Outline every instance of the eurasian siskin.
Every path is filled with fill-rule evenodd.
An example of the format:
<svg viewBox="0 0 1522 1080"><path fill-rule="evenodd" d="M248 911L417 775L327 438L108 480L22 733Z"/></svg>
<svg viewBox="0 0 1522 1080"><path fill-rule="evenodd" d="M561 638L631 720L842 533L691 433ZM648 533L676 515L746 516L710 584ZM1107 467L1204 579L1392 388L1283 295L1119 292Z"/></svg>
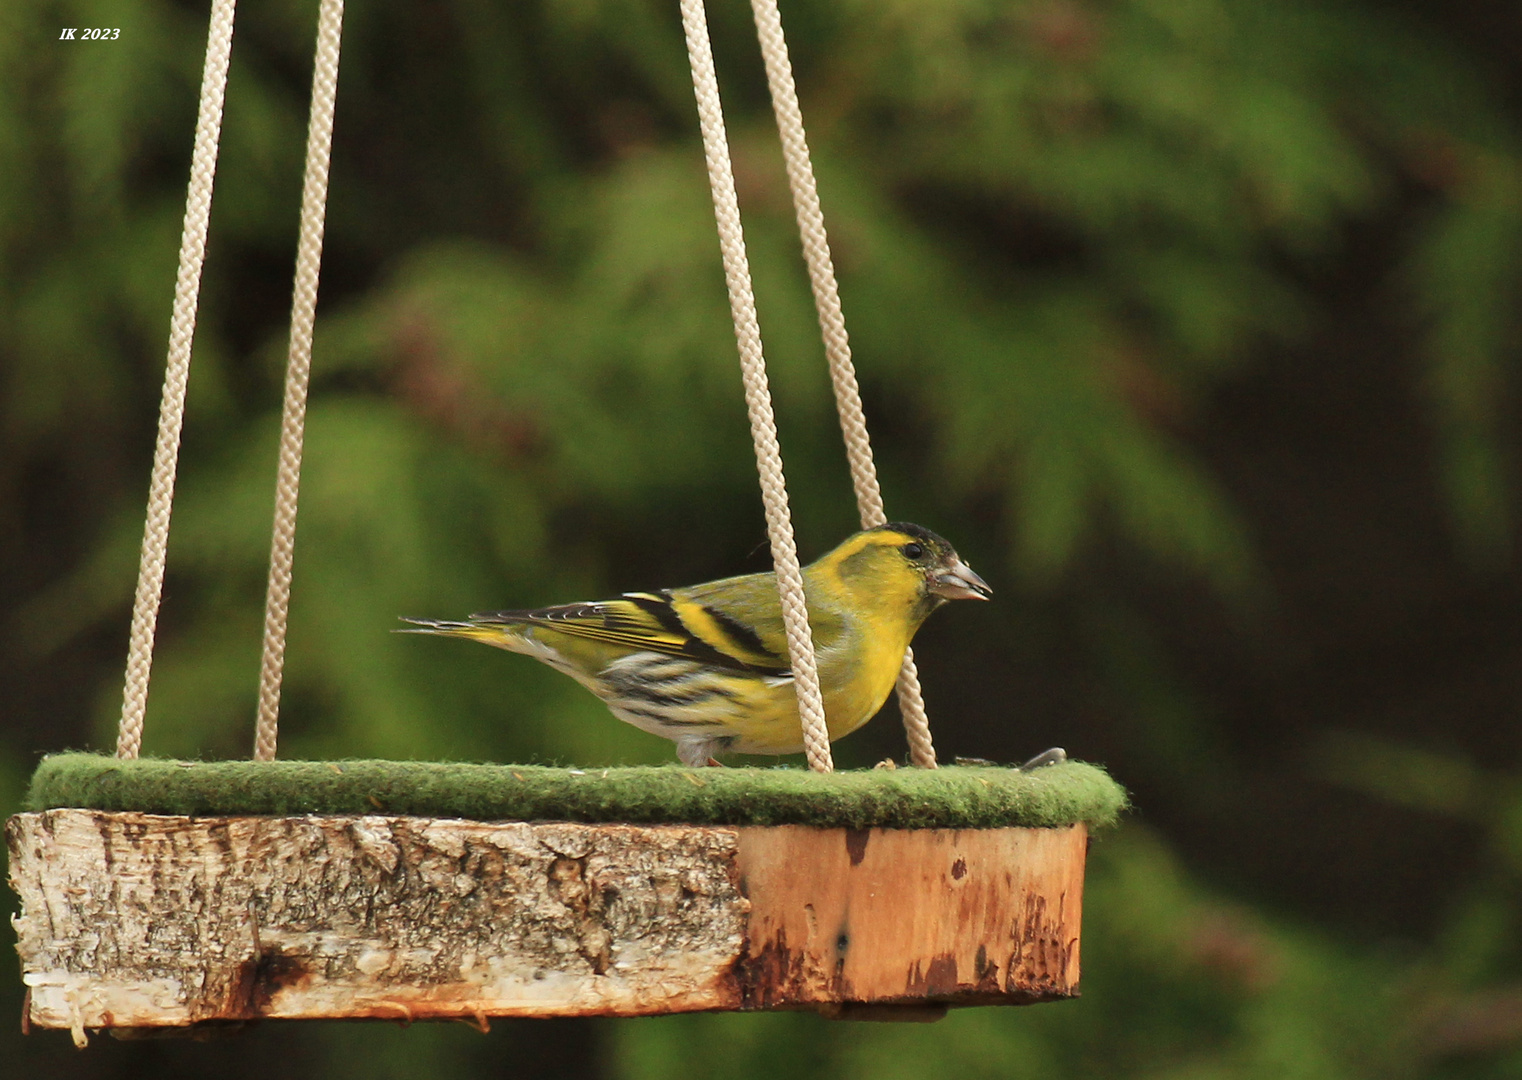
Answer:
<svg viewBox="0 0 1522 1080"><path fill-rule="evenodd" d="M698 766L725 752L784 754L802 751L802 736L775 575L757 573L679 589L626 593L619 599L530 610L479 613L463 621L409 619L420 633L467 638L534 657L571 676L603 700L618 718L675 742L680 760ZM892 689L906 648L925 618L948 599L989 599L992 591L943 538L915 524L891 523L855 534L802 571L830 740L835 741L860 727L880 709Z"/></svg>

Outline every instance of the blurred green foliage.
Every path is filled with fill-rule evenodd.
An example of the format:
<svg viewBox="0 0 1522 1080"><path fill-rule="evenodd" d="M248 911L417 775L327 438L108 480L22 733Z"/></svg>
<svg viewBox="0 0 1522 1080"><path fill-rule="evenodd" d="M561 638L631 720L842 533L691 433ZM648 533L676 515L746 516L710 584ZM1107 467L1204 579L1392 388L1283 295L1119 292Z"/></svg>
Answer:
<svg viewBox="0 0 1522 1080"><path fill-rule="evenodd" d="M1508 566L1514 512L1505 423L1522 285L1522 177L1514 112L1465 52L1415 19L1351 0L799 0L784 11L891 513L950 535L1017 614L941 618L933 633L1035 651L1041 607L1093 550L1121 549L1248 614L1276 599L1253 529L1192 440L1213 393L1269 345L1307 342L1329 317L1318 283L1358 229L1411 206L1393 246L1394 298L1413 313L1433 468L1455 546L1479 573ZM762 531L733 347L674 5L653 0L439 0L425 5L351 4L347 18L323 296L308 427L282 735L286 755L657 762L670 748L614 722L594 700L549 669L483 650L389 635L397 614L452 615L740 572ZM1449 913L1423 942L1394 952L1203 885L1159 833L1134 824L1093 852L1083 1002L1037 1010L963 1012L932 1028L839 1025L797 1016L688 1017L596 1027L603 1076L838 1076L1495 1077L1517 1074L1522 799L1515 780L1452 753L1327 735L1337 785L1484 833L1487 871L1454 887ZM115 663L130 601L205 25L201 6L162 0L72 0L0 7L0 538L12 553L3 630L8 672L41 671L95 639ZM251 735L313 2L274 0L239 15L146 750L170 755L242 755ZM747 11L728 1L710 5L742 204L803 553L816 555L853 527L850 494ZM1077 631L1132 726L1136 766L1207 794L1221 745L1204 705L1122 610L1088 612ZM485 1071L502 1044L444 1029L360 1038L350 1031L300 1035L300 1058L325 1075L408 1076ZM12 807L36 750L111 743L119 676L102 660L75 686L79 715L16 724L0 747L0 796ZM121 26L112 43L57 43L58 26ZM846 764L869 761L884 736L838 748ZM514 1026L512 1047L560 1037ZM111 1051L124 1076L149 1060Z"/></svg>

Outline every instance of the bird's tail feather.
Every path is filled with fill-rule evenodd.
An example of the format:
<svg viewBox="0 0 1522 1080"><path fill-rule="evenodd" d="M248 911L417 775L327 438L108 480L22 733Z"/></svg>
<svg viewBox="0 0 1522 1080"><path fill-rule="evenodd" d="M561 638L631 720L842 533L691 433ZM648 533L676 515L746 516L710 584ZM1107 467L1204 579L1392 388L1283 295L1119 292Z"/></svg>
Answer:
<svg viewBox="0 0 1522 1080"><path fill-rule="evenodd" d="M410 627L398 628L392 632L460 637L505 647L520 636L504 625L485 625L472 621L425 619L402 617L403 621L414 624Z"/></svg>

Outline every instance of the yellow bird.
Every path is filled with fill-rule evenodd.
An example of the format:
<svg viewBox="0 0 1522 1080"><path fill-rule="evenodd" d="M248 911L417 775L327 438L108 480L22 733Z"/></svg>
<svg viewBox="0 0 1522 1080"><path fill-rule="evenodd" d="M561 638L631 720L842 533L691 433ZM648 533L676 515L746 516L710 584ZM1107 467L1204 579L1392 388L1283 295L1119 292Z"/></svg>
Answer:
<svg viewBox="0 0 1522 1080"><path fill-rule="evenodd" d="M529 610L478 613L463 621L406 619L419 628L410 632L467 638L537 658L580 682L606 703L615 716L643 730L675 741L679 760L693 766L708 764L719 753L787 754L802 751L802 733L775 575L760 572L679 589L627 593L618 599ZM948 599L989 599L992 589L962 561L947 540L914 524L891 523L855 534L802 571L829 736L832 742L861 727L881 708L895 684L905 649L926 617Z"/></svg>

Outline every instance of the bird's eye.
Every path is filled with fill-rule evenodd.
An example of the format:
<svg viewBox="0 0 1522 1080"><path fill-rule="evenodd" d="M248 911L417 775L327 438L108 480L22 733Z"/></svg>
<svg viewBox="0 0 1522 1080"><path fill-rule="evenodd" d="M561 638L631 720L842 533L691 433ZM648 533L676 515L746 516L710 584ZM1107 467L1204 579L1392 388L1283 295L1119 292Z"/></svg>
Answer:
<svg viewBox="0 0 1522 1080"><path fill-rule="evenodd" d="M904 556L910 560L917 560L924 556L925 550L920 543L912 542L905 545L902 549Z"/></svg>

